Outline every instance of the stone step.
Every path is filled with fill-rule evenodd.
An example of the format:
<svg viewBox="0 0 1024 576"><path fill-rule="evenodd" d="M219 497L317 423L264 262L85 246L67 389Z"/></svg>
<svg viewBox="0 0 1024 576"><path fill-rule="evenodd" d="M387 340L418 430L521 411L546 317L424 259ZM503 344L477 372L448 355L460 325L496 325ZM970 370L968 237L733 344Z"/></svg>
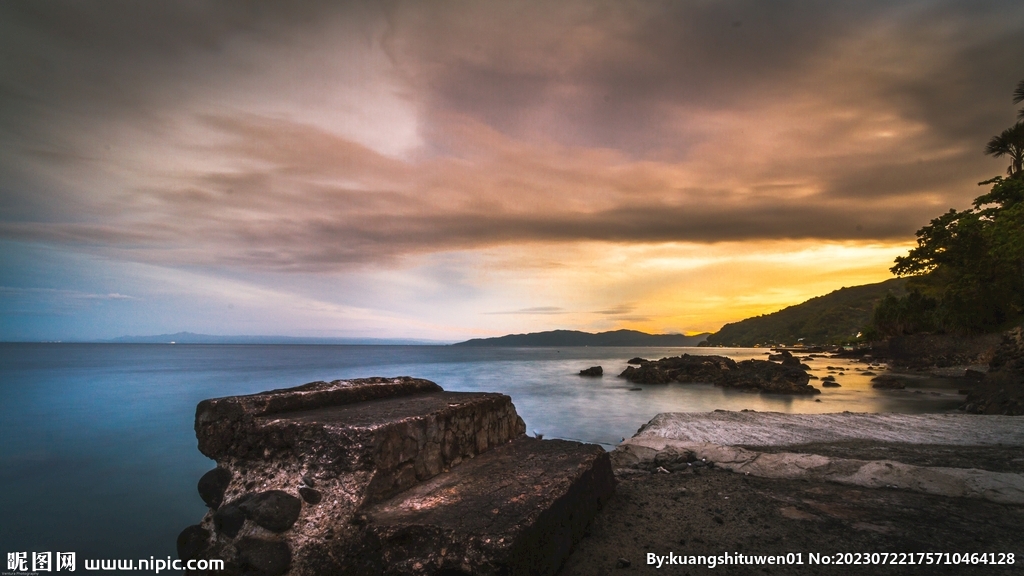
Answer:
<svg viewBox="0 0 1024 576"><path fill-rule="evenodd" d="M559 440L541 440L524 437L486 453L376 505L364 509L366 528L362 539L347 561L354 574L423 576L441 574L536 576L555 574L603 502L614 492L614 481L608 454L599 446Z"/></svg>

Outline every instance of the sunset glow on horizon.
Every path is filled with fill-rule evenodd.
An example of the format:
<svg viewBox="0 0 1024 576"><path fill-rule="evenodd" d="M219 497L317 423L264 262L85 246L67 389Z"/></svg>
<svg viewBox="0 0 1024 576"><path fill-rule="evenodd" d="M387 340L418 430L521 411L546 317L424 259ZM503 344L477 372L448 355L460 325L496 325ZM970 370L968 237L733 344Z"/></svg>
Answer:
<svg viewBox="0 0 1024 576"><path fill-rule="evenodd" d="M140 3L94 2L3 3L0 17L0 340L70 340L191 331L196 333L454 340L556 329L698 333L849 286L887 280L893 260L913 246L915 230L950 208L964 209L981 192L976 183L1005 172L1005 162L983 155L984 143L1016 118L1010 92L1024 74L1024 5L1014 2L460 2Z"/></svg>

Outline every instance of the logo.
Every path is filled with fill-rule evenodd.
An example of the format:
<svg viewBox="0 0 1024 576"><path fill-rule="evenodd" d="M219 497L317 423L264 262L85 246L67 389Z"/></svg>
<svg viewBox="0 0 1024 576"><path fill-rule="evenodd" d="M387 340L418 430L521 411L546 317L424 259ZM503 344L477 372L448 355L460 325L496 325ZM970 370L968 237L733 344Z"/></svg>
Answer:
<svg viewBox="0 0 1024 576"><path fill-rule="evenodd" d="M9 552L7 556L7 566L8 570L23 572L28 572L28 552Z"/></svg>
<svg viewBox="0 0 1024 576"><path fill-rule="evenodd" d="M65 570L66 571L75 571L75 552L56 552L56 570L59 571Z"/></svg>
<svg viewBox="0 0 1024 576"><path fill-rule="evenodd" d="M51 563L52 563L52 552L32 552L32 572L47 571L52 571Z"/></svg>
<svg viewBox="0 0 1024 576"><path fill-rule="evenodd" d="M28 552L7 552L7 570L15 572L43 572L64 571L73 572L76 568L76 552L31 552L31 565L29 562L30 558Z"/></svg>

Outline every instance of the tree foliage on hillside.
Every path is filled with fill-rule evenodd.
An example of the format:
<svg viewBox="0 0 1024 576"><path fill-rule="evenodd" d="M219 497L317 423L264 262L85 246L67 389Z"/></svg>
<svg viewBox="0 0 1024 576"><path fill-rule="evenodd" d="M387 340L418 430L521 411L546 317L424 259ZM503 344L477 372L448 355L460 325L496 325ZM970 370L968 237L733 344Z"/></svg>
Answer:
<svg viewBox="0 0 1024 576"><path fill-rule="evenodd" d="M935 219L917 232L917 246L906 256L897 258L891 270L897 276L911 278L906 297L886 297L875 311L873 325L879 335L886 336L918 332L948 332L975 333L995 330L1024 314L1024 122L1019 122L988 142L985 152L996 157L1007 156L1010 160L1006 178L1000 176L978 184L991 186L990 191L976 198L971 209L961 211L951 210ZM1024 80L1015 91L1015 104L1024 101Z"/></svg>
<svg viewBox="0 0 1024 576"><path fill-rule="evenodd" d="M718 332L708 337L708 345L747 346L774 344L796 344L799 340L806 344L839 344L857 340L857 335L870 321L877 303L887 295L903 295L906 281L901 279L893 279L880 283L843 288L770 314L750 318L723 326Z"/></svg>

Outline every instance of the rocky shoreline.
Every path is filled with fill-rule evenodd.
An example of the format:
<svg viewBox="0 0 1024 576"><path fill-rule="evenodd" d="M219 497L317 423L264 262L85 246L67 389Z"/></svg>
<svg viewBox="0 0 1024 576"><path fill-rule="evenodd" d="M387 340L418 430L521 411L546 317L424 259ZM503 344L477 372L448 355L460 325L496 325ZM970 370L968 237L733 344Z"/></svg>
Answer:
<svg viewBox="0 0 1024 576"><path fill-rule="evenodd" d="M199 480L198 493L211 511L177 538L180 558L224 558L230 573L270 576L333 573L423 576L442 574L608 574L645 569L648 554L823 553L851 550L901 552L933 551L1012 552L1024 561L1024 538L1012 527L1024 522L1024 425L1024 407L1024 336L1019 328L1004 335L984 366L916 366L915 373L940 370L963 379L966 414L783 414L748 411L658 415L609 454L593 445L528 437L508 395L446 392L432 382L413 378L381 378L313 383L290 389L204 401L196 409L196 431L200 450L218 464ZM689 355L651 360L633 358L619 377L636 384L702 383L746 391L804 395L819 394L807 363L821 363L822 355L795 357L790 350L774 349L763 359L737 361L718 355ZM853 371L873 378L875 388L902 389L913 374L881 374L880 357L854 351L868 366ZM730 574L773 573L762 567L730 567ZM832 374L844 374L830 365L821 386L840 386ZM822 573L862 574L863 567L830 568ZM986 574L1014 573L1012 565L989 565ZM939 567L929 573L964 574L964 566ZM601 378L603 370L597 366L580 371L580 376ZM879 567L878 573L904 573L900 567Z"/></svg>
<svg viewBox="0 0 1024 576"><path fill-rule="evenodd" d="M847 357L885 361L897 374L887 376L894 384L899 377L899 372L961 378L961 392L967 396L960 409L967 413L998 415L1024 415L1024 327L1017 327L1001 334L990 334L968 337L949 335L922 334L893 338L870 347L838 354Z"/></svg>
<svg viewBox="0 0 1024 576"><path fill-rule="evenodd" d="M1018 529L1024 517L1024 417L962 415L830 414L823 415L717 412L708 414L661 414L613 452L618 492L595 519L592 528L560 572L561 576L606 575L650 571L649 556L772 555L802 554L805 566L743 565L719 566L729 574L1017 574L1024 550L1024 538ZM972 565L806 565L811 553L827 555L848 552L888 553L938 552L1015 554L1015 563ZM668 573L699 574L708 566L671 566Z"/></svg>

